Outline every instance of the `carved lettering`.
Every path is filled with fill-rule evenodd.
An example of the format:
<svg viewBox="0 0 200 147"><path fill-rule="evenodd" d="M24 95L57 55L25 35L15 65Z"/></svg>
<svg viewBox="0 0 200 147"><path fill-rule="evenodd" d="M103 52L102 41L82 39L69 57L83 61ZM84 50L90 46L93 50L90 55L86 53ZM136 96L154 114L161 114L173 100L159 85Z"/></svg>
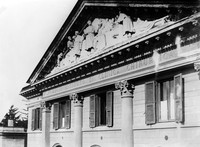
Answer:
<svg viewBox="0 0 200 147"><path fill-rule="evenodd" d="M177 50L174 50L170 51L163 53L159 56L162 56L160 58L160 62L162 62L170 60L178 57L177 52Z"/></svg>
<svg viewBox="0 0 200 147"><path fill-rule="evenodd" d="M137 61L130 64L117 68L101 73L84 79L79 80L69 84L44 92L43 95L45 97L56 94L57 93L63 92L67 90L73 89L77 87L77 88L81 86L87 85L92 83L101 81L108 78L113 77L117 75L125 73L129 71L132 71L149 66L154 64L152 57ZM177 50L173 50L165 53L160 54L160 62L163 62L168 60L173 59L177 57Z"/></svg>

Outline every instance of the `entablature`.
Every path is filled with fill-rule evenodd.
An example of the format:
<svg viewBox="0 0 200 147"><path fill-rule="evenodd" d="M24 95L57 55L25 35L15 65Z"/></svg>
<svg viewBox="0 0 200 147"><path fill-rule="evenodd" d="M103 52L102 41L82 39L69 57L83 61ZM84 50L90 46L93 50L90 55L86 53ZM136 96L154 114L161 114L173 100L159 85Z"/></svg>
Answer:
<svg viewBox="0 0 200 147"><path fill-rule="evenodd" d="M34 83L30 85L39 91L34 91L30 92L33 96L35 92L37 93L41 93L48 90L64 85L78 81L113 69L118 68L131 63L134 63L141 60L146 59L155 55L155 51L159 56L160 59L162 54L166 52L166 53L170 51L179 50L179 48L183 48L187 47L187 51L183 51L187 54L190 50L189 45L196 44L200 46L198 43L200 39L199 31L200 27L199 23L200 19L200 14L199 13L185 18L173 24L168 25L148 33L144 34L140 36L136 39L130 39L120 44L114 46L102 53L72 67L68 68ZM21 94L25 93L23 90ZM182 51L180 55L183 55Z"/></svg>

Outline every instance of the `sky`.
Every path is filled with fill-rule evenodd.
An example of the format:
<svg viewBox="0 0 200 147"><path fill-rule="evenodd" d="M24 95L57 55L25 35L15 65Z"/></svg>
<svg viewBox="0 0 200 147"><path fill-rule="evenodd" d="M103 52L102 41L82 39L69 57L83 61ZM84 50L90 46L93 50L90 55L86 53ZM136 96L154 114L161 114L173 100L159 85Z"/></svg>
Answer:
<svg viewBox="0 0 200 147"><path fill-rule="evenodd" d="M26 82L41 58L58 32L77 1L78 0L12 0L0 0L0 121L8 111L11 105L13 105L20 109L26 108L26 103L24 98L19 95L20 91L23 87L27 85Z"/></svg>

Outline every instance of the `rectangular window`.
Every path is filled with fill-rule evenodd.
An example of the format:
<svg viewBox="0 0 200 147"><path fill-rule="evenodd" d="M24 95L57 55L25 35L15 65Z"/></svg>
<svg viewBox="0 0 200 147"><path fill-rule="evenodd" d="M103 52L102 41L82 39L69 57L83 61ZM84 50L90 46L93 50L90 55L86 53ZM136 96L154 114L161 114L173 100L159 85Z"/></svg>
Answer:
<svg viewBox="0 0 200 147"><path fill-rule="evenodd" d="M42 128L42 108L35 108L37 109L32 109L32 124L31 129L34 130L41 130Z"/></svg>
<svg viewBox="0 0 200 147"><path fill-rule="evenodd" d="M163 81L158 83L158 88L157 86L158 94L158 105L159 121L164 121L175 120L175 106L174 89L174 82L172 78L171 80Z"/></svg>
<svg viewBox="0 0 200 147"><path fill-rule="evenodd" d="M90 127L102 126L106 126L106 125L110 127L113 125L113 92L111 91L107 91L109 92L105 92L93 95L90 96Z"/></svg>
<svg viewBox="0 0 200 147"><path fill-rule="evenodd" d="M183 122L183 94L182 75L181 74L174 76L174 78L173 78L160 81L155 81L149 82L145 84L145 101L146 109L145 107L146 124L153 124L157 122L171 121L182 122Z"/></svg>
<svg viewBox="0 0 200 147"><path fill-rule="evenodd" d="M66 109L65 111L66 107L66 102L61 102L60 105L59 116L60 114L59 119L59 124L60 122L59 127L60 128L64 128L65 126L65 115Z"/></svg>
<svg viewBox="0 0 200 147"><path fill-rule="evenodd" d="M69 100L65 101L54 103L53 121L53 128L56 129L65 128L69 129L70 128L71 114L71 102L72 101Z"/></svg>

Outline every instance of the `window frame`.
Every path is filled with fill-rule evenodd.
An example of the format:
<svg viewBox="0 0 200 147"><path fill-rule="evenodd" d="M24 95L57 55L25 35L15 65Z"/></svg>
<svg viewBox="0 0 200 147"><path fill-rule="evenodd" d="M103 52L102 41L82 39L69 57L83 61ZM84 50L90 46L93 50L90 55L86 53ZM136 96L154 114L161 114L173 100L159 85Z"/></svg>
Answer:
<svg viewBox="0 0 200 147"><path fill-rule="evenodd" d="M69 99L65 100L64 100L57 102L56 102L52 105L54 106L53 113L53 129L57 130L60 129L70 129L71 127L71 100ZM63 109L63 110L60 109L64 108ZM63 120L64 117L64 122ZM70 108L67 108L68 107Z"/></svg>
<svg viewBox="0 0 200 147"><path fill-rule="evenodd" d="M32 114L31 129L33 131L38 130L42 130L42 108L38 108L40 107L32 109Z"/></svg>
<svg viewBox="0 0 200 147"><path fill-rule="evenodd" d="M184 121L184 90L183 92L184 86L184 79L182 78L182 74L180 73L181 74L170 76L168 76L158 80L158 79L151 81L145 83L145 123L148 125L152 125L157 123L172 122L183 123ZM161 120L160 117L160 88L159 83L161 83L163 81L170 81L170 79L173 86L172 91L173 89L174 107L174 119L169 119L169 112L167 112L167 120ZM147 112L147 106L149 105L147 101L147 100L149 96L146 86L149 84L152 83L153 85L153 89L151 86L151 92L153 92L156 94L152 94L150 95L154 95L155 103L155 107L149 112ZM155 116L155 118L149 118L149 114L152 114L150 115ZM169 101L167 101L167 109L169 109ZM179 90L177 89L175 85L179 86L180 88ZM180 96L176 96L176 91L177 93L178 91ZM170 109L170 113L171 111L171 110L172 106ZM167 98L170 99L170 97ZM159 87L159 91L158 89Z"/></svg>
<svg viewBox="0 0 200 147"><path fill-rule="evenodd" d="M59 116L58 117L59 121L58 119L59 124L58 125L58 129L64 129L65 127L65 122L66 108L67 110L66 106L66 102L64 101L63 101L59 103ZM64 118L64 123L63 121Z"/></svg>
<svg viewBox="0 0 200 147"><path fill-rule="evenodd" d="M156 92L156 106L157 110L156 111L157 121L158 123L167 122L173 122L175 121L175 110L174 113L174 118L172 119L171 120L172 113L171 115L172 111L170 107L171 102L170 97L169 95L171 90L172 90L173 92L173 99L175 99L174 95L174 79L172 78L168 78L166 79L157 81ZM166 120L162 120L161 115L161 95L164 96L161 94L161 90L163 90L161 86L161 84L163 84L164 83L168 83L167 96L167 118ZM171 89L169 89L171 85L170 86L171 82L173 84L173 88L170 90ZM174 111L175 109L175 103L174 104ZM175 100L173 101L175 102Z"/></svg>
<svg viewBox="0 0 200 147"><path fill-rule="evenodd" d="M103 126L112 127L113 125L113 91L105 91L103 92L97 93L90 96L90 110L89 123L91 128L99 127ZM104 117L102 122L101 112L104 111ZM102 108L101 104L104 103L105 105L102 111ZM102 102L101 100L103 99L104 101Z"/></svg>
<svg viewBox="0 0 200 147"><path fill-rule="evenodd" d="M107 121L106 114L106 105L107 107L106 102L106 93L102 92L104 93L101 93L97 94L98 98L98 107L99 105L97 112L98 112L97 116L98 114L98 126L106 126L106 119ZM103 103L104 106L102 106ZM103 111L103 115L102 113Z"/></svg>

